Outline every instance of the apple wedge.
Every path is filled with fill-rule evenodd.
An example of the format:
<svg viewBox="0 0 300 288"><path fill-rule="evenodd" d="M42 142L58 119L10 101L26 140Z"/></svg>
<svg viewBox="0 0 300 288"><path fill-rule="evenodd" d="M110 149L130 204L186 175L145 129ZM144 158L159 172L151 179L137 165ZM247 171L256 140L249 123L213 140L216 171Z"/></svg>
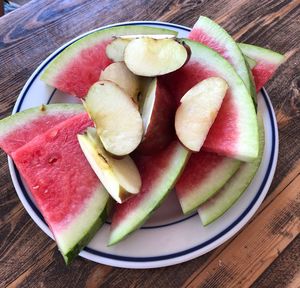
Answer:
<svg viewBox="0 0 300 288"><path fill-rule="evenodd" d="M110 195L119 203L121 203L138 193L141 187L141 178L138 170L132 159L128 155L121 159L115 159L106 152L98 136L95 128L89 127L84 134L78 134L77 137L81 148L85 156L95 173Z"/></svg>
<svg viewBox="0 0 300 288"><path fill-rule="evenodd" d="M120 62L124 61L124 52L126 47L131 40L136 39L142 38L163 39L175 39L177 35L167 34L161 34L150 35L144 34L140 34L138 35L123 35L119 36L108 45L107 45L106 49L106 53L107 57L115 62Z"/></svg>
<svg viewBox="0 0 300 288"><path fill-rule="evenodd" d="M128 40L138 39L143 38L151 38L156 40L165 39L176 39L176 35L172 34L141 34L138 34L134 35L121 35L116 38L118 38Z"/></svg>
<svg viewBox="0 0 300 288"><path fill-rule="evenodd" d="M138 148L139 152L142 154L153 154L165 148L174 138L175 133L174 128L175 107L174 102L170 94L158 78L154 78L144 87L140 103L141 103L141 111L144 128L144 136L142 141Z"/></svg>
<svg viewBox="0 0 300 288"><path fill-rule="evenodd" d="M183 66L186 62L188 58L188 53L186 47L173 39L161 39L143 38L139 38L130 41L126 47L124 53L124 61L127 66L133 73L137 75L150 77L162 75L169 73L178 69Z"/></svg>
<svg viewBox="0 0 300 288"><path fill-rule="evenodd" d="M124 62L115 62L117 63L113 63L106 67L104 71L100 74L100 80L107 80L113 82L119 86L121 88L137 103L138 99L138 95L140 92L140 88L141 77L137 76L130 71L127 67Z"/></svg>
<svg viewBox="0 0 300 288"><path fill-rule="evenodd" d="M224 97L228 88L226 81L218 77L211 77L200 82L188 91L180 100L181 104L176 111L175 120L175 128L177 136L183 145L192 151L197 152L200 150L221 106Z"/></svg>
<svg viewBox="0 0 300 288"><path fill-rule="evenodd" d="M108 58L115 62L120 62L124 61L124 53L125 49L130 41L131 41L131 39L127 39L117 38L116 39L111 42L111 43L107 45L106 50L106 54Z"/></svg>
<svg viewBox="0 0 300 288"><path fill-rule="evenodd" d="M91 118L94 122L97 130L97 133L106 151L116 156L123 156L132 152L140 144L143 134L143 122L137 106L130 97L116 84L110 81L99 81L92 85L86 97L83 101L84 106Z"/></svg>
<svg viewBox="0 0 300 288"><path fill-rule="evenodd" d="M114 245L139 228L150 216L153 212L162 202L171 191L177 180L180 176L188 160L191 153L178 142L178 139L170 143L167 148L154 155L142 155L138 153L134 153L133 158L140 172L142 180L142 185L140 193L120 205L116 205L112 218L111 231L108 245Z"/></svg>

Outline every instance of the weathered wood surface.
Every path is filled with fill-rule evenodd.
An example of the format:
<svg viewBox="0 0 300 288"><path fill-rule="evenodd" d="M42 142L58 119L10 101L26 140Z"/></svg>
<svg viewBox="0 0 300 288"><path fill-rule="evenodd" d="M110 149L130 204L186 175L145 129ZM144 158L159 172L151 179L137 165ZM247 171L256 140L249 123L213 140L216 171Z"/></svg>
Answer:
<svg viewBox="0 0 300 288"><path fill-rule="evenodd" d="M288 58L267 86L276 114L279 126L280 148L277 170L268 195L257 213L238 235L210 253L188 262L170 267L150 270L134 270L114 268L98 264L79 258L67 269L53 241L46 236L29 217L17 197L10 179L6 156L0 151L0 287L170 287L250 287L300 287L300 281L300 177L300 46L300 2L296 0L257 0L173 1L169 0L147 1L114 1L110 0L96 1L58 1L46 1L33 1L0 19L0 118L9 115L20 91L27 79L44 58L61 45L76 36L91 29L111 23L134 20L160 20L190 26L195 22L200 14L209 16L225 27L236 39L274 49L286 54Z"/></svg>

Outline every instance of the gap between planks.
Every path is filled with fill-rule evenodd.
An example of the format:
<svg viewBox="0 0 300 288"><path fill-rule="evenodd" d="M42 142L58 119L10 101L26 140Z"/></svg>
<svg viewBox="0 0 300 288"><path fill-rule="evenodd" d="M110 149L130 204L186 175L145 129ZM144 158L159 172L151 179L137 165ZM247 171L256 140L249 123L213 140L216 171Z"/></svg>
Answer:
<svg viewBox="0 0 300 288"><path fill-rule="evenodd" d="M282 250L300 233L300 221L299 217L300 195L299 188L300 184L299 165L292 172L296 172L296 176L287 186L283 184L283 180L279 186L285 186L282 190L276 189L276 194L264 205L263 209L239 235L228 244L226 248L204 267L202 267L196 272L184 283L183 287L211 287L215 285L225 287L249 287L267 268L277 257ZM289 174L286 178L290 179Z"/></svg>

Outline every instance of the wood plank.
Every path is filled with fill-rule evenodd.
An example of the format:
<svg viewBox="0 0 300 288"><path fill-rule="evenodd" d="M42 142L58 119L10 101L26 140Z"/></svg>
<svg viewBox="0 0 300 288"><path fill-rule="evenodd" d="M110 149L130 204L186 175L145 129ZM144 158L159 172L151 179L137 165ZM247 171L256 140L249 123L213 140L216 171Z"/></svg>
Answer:
<svg viewBox="0 0 300 288"><path fill-rule="evenodd" d="M261 213L261 215L251 222L246 229L242 231L222 253L193 279L189 279L186 283L186 287L249 287L258 277L274 260L283 249L287 247L300 232L300 193L299 189L300 183L300 175L298 175L295 180L286 187Z"/></svg>
<svg viewBox="0 0 300 288"><path fill-rule="evenodd" d="M253 284L251 287L254 288L270 287L275 288L289 287L290 288L299 288L300 282L300 252L299 254L300 246L300 235L298 235L292 243L284 250L270 266ZM279 275L275 278L274 275Z"/></svg>

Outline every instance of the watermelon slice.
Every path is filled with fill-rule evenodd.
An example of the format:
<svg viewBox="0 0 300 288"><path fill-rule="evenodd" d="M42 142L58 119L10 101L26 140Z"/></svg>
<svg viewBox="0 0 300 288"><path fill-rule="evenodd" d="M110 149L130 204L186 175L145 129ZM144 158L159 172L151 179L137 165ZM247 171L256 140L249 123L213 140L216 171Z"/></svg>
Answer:
<svg viewBox="0 0 300 288"><path fill-rule="evenodd" d="M178 141L174 141L165 149L156 154L147 156L135 155L134 159L141 175L142 181L142 187L140 193L122 204L118 204L113 215L109 245L115 244L140 227L149 217L152 212L156 209L171 190L184 167L190 154L190 152L181 145Z"/></svg>
<svg viewBox="0 0 300 288"><path fill-rule="evenodd" d="M196 41L205 45L215 50L227 60L235 69L238 74L244 82L249 92L254 99L256 98L255 88L251 74L251 72L248 68L242 53L237 44L231 36L220 26L215 22L208 18L201 15L198 20L195 24L188 36L189 39Z"/></svg>
<svg viewBox="0 0 300 288"><path fill-rule="evenodd" d="M177 32L165 29L150 27L129 25L131 26L117 26L97 31L90 34L78 40L63 50L47 67L41 77L41 79L50 85L64 92L81 98L85 96L92 84L98 81L102 70L113 62L106 56L106 47L113 39L113 37L121 35L140 34L160 34L177 35Z"/></svg>
<svg viewBox="0 0 300 288"><path fill-rule="evenodd" d="M255 161L248 163L243 163L239 169L234 175L216 195L209 199L209 200L199 207L198 212L204 226L209 224L224 214L239 198L249 185L254 177L260 165L263 156L264 146L264 130L262 118L258 114L259 132L259 155Z"/></svg>
<svg viewBox="0 0 300 288"><path fill-rule="evenodd" d="M12 153L12 157L18 169L28 186L36 202L39 209L50 228L55 238L59 248L67 264L71 261L90 240L104 222L106 215L106 208L109 197L106 191L91 168L81 150L77 138L77 134L93 124L85 112L66 120L55 126L44 133L37 136L32 140Z"/></svg>
<svg viewBox="0 0 300 288"><path fill-rule="evenodd" d="M0 147L9 155L16 150L31 140L36 136L55 126L57 124L84 111L83 106L79 104L50 104L28 109L10 116L0 121Z"/></svg>
<svg viewBox="0 0 300 288"><path fill-rule="evenodd" d="M251 69L254 77L256 88L257 93L266 83L273 75L278 67L285 61L285 56L271 50L252 45L248 44L240 43L239 46L243 53L243 54L252 59L256 62L255 66Z"/></svg>
<svg viewBox="0 0 300 288"><path fill-rule="evenodd" d="M229 157L238 159L244 161L252 161L258 156L258 136L256 114L254 106L250 95L241 79L237 74L234 68L221 56L218 53L206 46L191 40L185 39L186 44L191 48L191 57L188 63L180 69L163 77L164 82L174 96L177 106L181 98L185 93L199 82L207 78L215 76L223 78L228 83L229 87L221 107L204 143L204 148L208 151L214 152Z"/></svg>
<svg viewBox="0 0 300 288"><path fill-rule="evenodd" d="M192 212L216 193L229 179L237 170L239 167L241 162L237 160L230 158L220 156L214 153L210 153L201 151L200 152L192 154L183 173L176 184L175 189L181 206L184 213L185 214Z"/></svg>

